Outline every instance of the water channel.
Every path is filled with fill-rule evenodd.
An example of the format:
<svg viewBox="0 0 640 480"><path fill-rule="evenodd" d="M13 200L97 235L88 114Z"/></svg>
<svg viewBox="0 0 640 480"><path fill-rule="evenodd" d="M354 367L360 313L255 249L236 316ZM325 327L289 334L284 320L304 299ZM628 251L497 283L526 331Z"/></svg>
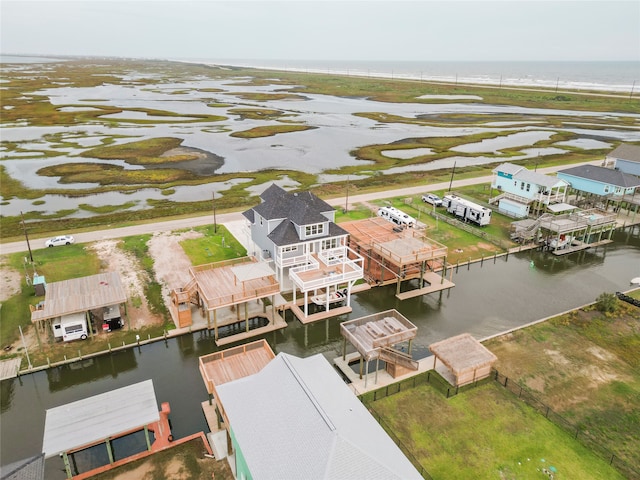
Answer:
<svg viewBox="0 0 640 480"><path fill-rule="evenodd" d="M403 301L395 299L395 286L377 288L355 295L351 314L305 327L289 317L287 329L264 336L276 353L283 351L299 356L322 353L330 360L340 355L342 342L339 332L340 322L394 307L418 326L418 336L414 343L414 358L427 356L430 343L467 331L477 338L484 338L593 301L600 293L627 290L631 278L640 276L640 237L635 229L635 235L628 230L616 232L613 244L560 257L544 252L530 251L497 258L487 258L482 262L453 268L452 277L457 286L440 297L436 294ZM217 350L211 335L206 330L194 333L2 382L0 419L1 461L3 465L41 453L46 409L151 378L154 382L158 402L170 402L174 437L179 438L198 431L207 431L207 425L199 404L207 399L207 393L198 370L197 357ZM61 460L54 458L47 462L46 479L65 479Z"/></svg>

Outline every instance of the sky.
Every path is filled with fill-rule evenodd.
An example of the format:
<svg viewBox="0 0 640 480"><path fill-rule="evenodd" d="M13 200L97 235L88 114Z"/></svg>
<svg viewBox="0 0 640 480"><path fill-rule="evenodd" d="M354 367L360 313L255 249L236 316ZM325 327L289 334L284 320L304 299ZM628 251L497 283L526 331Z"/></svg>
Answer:
<svg viewBox="0 0 640 480"><path fill-rule="evenodd" d="M235 1L80 0L70 1L0 0L0 52L6 54L75 55L175 59L216 59L312 60L477 61L640 61L640 1L594 0L510 0L492 1L480 0L346 1L312 0L268 1Z"/></svg>

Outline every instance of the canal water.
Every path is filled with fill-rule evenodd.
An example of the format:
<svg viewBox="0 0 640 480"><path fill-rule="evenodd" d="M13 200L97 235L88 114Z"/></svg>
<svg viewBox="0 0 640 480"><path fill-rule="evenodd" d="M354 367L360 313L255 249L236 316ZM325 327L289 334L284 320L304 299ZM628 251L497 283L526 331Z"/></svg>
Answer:
<svg viewBox="0 0 640 480"><path fill-rule="evenodd" d="M464 332L483 338L593 301L600 293L628 290L630 278L640 277L640 238L627 232L616 232L613 244L565 256L557 257L545 252L530 251L459 267L453 269L452 279L457 285L448 292L399 301L395 299L395 286L376 288L354 295L352 314L305 326L289 317L287 329L264 336L276 353L282 351L300 356L322 353L330 360L341 354L340 322L394 307L418 326L418 335L414 343L414 358L427 357L430 343ZM3 465L41 453L46 408L47 409L148 379L153 379L158 402L170 402L174 437L179 438L195 432L208 430L200 405L208 396L197 367L198 357L218 350L209 332L201 331L155 343L2 382L0 394L0 460ZM47 461L47 479L65 478L61 459Z"/></svg>

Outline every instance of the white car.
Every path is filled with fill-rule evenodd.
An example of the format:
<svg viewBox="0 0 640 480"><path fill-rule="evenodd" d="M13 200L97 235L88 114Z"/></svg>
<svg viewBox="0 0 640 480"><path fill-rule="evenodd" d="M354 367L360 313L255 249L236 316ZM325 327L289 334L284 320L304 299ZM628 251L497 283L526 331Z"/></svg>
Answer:
<svg viewBox="0 0 640 480"><path fill-rule="evenodd" d="M429 203L435 206L442 206L442 200L437 195L433 194L424 194L426 195L422 195L422 201L426 203Z"/></svg>
<svg viewBox="0 0 640 480"><path fill-rule="evenodd" d="M73 244L76 240L70 235L62 235L47 240L45 243L45 247L50 247L66 245Z"/></svg>

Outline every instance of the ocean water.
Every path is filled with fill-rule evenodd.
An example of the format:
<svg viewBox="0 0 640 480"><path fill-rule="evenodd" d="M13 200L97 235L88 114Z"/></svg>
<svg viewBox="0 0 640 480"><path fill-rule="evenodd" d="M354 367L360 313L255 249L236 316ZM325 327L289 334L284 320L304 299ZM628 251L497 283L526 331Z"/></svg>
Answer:
<svg viewBox="0 0 640 480"><path fill-rule="evenodd" d="M527 86L564 89L597 90L617 92L640 93L640 62L629 61L595 62L576 61L572 62L519 62L509 61L499 62L469 61L435 62L397 61L328 61L233 59L180 59L201 63L250 67L291 71L356 76L367 76L385 78L395 78L494 85Z"/></svg>

